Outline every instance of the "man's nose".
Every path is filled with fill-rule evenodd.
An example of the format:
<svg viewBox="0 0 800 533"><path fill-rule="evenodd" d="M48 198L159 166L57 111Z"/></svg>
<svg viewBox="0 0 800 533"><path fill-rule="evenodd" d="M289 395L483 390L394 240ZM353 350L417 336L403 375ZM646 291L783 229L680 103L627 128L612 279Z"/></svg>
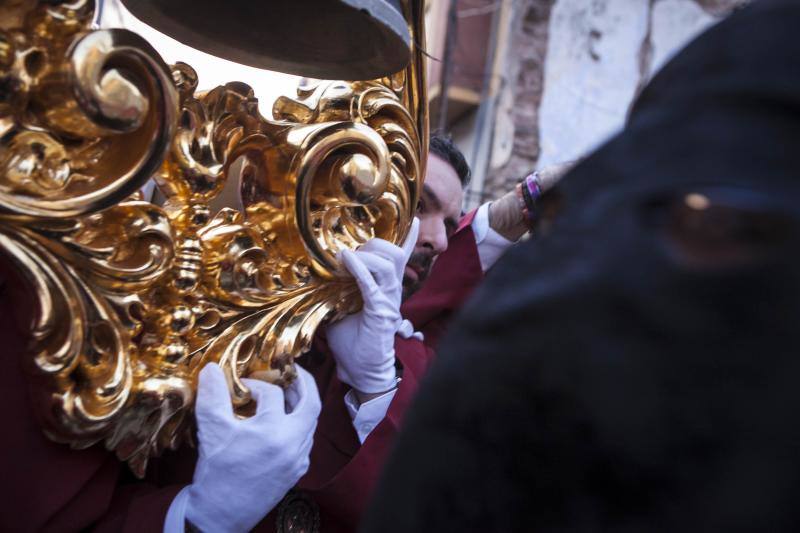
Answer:
<svg viewBox="0 0 800 533"><path fill-rule="evenodd" d="M423 247L431 250L437 255L443 253L448 248L448 241L446 227L443 220L435 217L425 217L420 220L420 225L419 234L417 242L417 247Z"/></svg>

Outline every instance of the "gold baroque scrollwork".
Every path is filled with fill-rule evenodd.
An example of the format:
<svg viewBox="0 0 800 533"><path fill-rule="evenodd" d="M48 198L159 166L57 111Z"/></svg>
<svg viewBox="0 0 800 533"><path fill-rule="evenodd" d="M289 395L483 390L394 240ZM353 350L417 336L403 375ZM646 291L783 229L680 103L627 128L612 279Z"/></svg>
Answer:
<svg viewBox="0 0 800 533"><path fill-rule="evenodd" d="M272 118L261 117L252 88L238 81L198 94L196 73L185 63L167 67L146 41L126 30L89 31L95 5L90 0L38 3L32 0L15 0L0 7L0 248L20 266L36 295L39 311L32 330L34 343L29 369L42 391L39 413L48 436L79 448L102 442L142 476L149 457L179 445L186 437L198 370L209 361L219 362L230 379L233 401L245 409L251 397L240 377L256 375L279 384L293 380L293 360L309 348L318 325L357 309L361 302L354 284L338 265L337 253L377 237L401 243L413 217L424 171L428 129L423 60L419 49L406 70L383 80L356 82L324 81L275 101ZM225 208L214 214L210 206L229 180L238 180L243 211ZM415 42L423 42L422 5L412 1L403 6ZM138 190L152 177L166 200L162 207L143 201Z"/></svg>

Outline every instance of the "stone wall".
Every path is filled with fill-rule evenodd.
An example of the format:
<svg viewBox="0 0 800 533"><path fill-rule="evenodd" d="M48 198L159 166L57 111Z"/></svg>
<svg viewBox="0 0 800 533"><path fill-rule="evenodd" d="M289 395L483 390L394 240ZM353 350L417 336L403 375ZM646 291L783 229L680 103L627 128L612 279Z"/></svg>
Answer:
<svg viewBox="0 0 800 533"><path fill-rule="evenodd" d="M511 42L508 55L505 59L504 83L501 87L492 146L492 154L483 192L483 197L496 197L512 186L532 168L532 163L538 160L540 155L539 134L539 110L542 99L550 17L555 0L522 0L514 5L514 13L510 35Z"/></svg>
<svg viewBox="0 0 800 533"><path fill-rule="evenodd" d="M513 3L514 14L511 18L510 39L503 75L505 82L498 97L491 156L482 191L483 200L500 196L535 167L570 160L584 155L621 128L633 99L640 89L663 64L695 36L749 0L518 0Z"/></svg>

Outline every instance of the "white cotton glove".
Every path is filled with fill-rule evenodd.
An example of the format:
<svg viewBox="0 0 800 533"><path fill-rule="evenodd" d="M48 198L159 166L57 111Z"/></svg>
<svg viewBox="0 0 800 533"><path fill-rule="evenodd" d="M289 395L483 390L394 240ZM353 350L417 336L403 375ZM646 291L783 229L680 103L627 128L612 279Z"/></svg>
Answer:
<svg viewBox="0 0 800 533"><path fill-rule="evenodd" d="M402 297L402 284L405 266L415 246L419 230L419 221L415 218L405 242L401 248L382 239L372 239L356 251L345 250L341 252L340 259L356 280L363 299L363 310L327 327L327 341L337 363L337 374L340 380L359 392L369 394L384 392L396 387L395 353L394 348L395 336L402 323L400 308Z"/></svg>
<svg viewBox="0 0 800 533"><path fill-rule="evenodd" d="M408 339L412 338L416 339L420 341L424 341L424 334L418 331L415 331L414 326L409 320L403 319L398 329L397 334L404 339Z"/></svg>
<svg viewBox="0 0 800 533"><path fill-rule="evenodd" d="M232 532L249 531L272 510L308 469L313 437L321 407L319 395L313 376L297 366L298 377L285 393L280 387L253 379L244 379L257 403L255 416L245 419L237 419L233 410L225 377L218 365L211 363L200 371L196 407L199 447L199 455L192 484L183 490L176 500L183 497L183 503L187 520L203 532ZM171 507L170 514L176 514Z"/></svg>

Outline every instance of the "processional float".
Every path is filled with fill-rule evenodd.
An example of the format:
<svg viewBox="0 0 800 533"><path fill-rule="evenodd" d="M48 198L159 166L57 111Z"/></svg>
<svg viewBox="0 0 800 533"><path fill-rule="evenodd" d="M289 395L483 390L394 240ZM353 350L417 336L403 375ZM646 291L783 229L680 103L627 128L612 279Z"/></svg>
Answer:
<svg viewBox="0 0 800 533"><path fill-rule="evenodd" d="M127 29L92 29L98 8L92 0L1 0L0 19L0 248L26 278L38 304L26 371L42 392L35 408L48 437L80 449L102 442L141 477L150 458L188 438L198 372L207 362L218 362L228 376L235 404L246 408L251 397L240 378L256 373L282 385L294 378L292 361L307 350L319 325L359 309L360 299L356 286L337 263L336 253L378 236L396 243L403 241L415 209L427 154L428 124L423 50L424 16L422 0L293 0L277 1L123 0L129 10L149 24L191 46L245 64L311 77L348 81L321 81L275 100L271 118L260 115L253 88L237 82L198 93L196 72L188 64L167 65L145 39ZM228 180L238 180L243 210L209 208ZM139 190L152 178L166 200L162 207L144 200Z"/></svg>

